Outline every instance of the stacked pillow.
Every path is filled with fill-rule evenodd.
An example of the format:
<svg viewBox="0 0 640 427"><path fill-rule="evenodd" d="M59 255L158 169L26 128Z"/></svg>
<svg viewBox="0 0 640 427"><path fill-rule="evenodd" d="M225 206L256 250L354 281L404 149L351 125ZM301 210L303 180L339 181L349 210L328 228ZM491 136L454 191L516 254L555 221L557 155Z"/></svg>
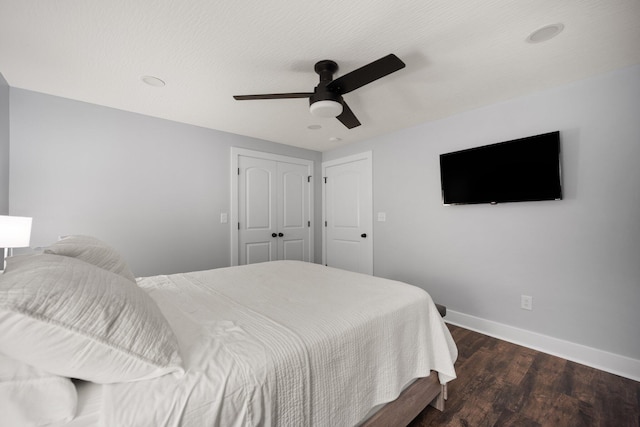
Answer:
<svg viewBox="0 0 640 427"><path fill-rule="evenodd" d="M55 422L67 422L72 420L75 416L77 404L77 395L75 387L69 379L44 372L16 360L0 354L0 415L2 419L0 425L13 426L37 426L49 424Z"/></svg>
<svg viewBox="0 0 640 427"><path fill-rule="evenodd" d="M65 256L79 259L93 265L120 275L134 282L135 282L135 277L122 257L116 250L100 240L91 236L74 235L62 237L59 241L44 249L44 253Z"/></svg>
<svg viewBox="0 0 640 427"><path fill-rule="evenodd" d="M99 383L127 382L147 379L182 370L177 341L169 325L153 300L135 284L135 278L124 261L116 251L97 239L85 236L69 236L52 245L39 255L26 255L9 258L4 274L0 275L0 356L27 364L34 370L30 374L46 372L47 383L59 389L60 396L66 395L66 404L56 407L70 409L71 402L75 413L75 399L68 397L69 386L74 387L67 378L76 378ZM24 377L20 371L15 375L0 372L0 391L5 383L19 381ZM42 402L47 408L50 403Z"/></svg>

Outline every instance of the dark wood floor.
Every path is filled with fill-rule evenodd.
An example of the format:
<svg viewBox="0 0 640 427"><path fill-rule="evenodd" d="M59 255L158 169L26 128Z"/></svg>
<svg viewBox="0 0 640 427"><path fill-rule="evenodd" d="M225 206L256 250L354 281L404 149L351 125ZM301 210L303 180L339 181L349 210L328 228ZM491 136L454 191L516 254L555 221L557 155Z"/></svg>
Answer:
<svg viewBox="0 0 640 427"><path fill-rule="evenodd" d="M575 426L640 427L640 383L569 361L464 329L448 325L458 346L459 355L456 365L457 379L448 384L449 394L444 413L428 407L411 423L410 427L449 426L480 427L487 426L547 426L556 427Z"/></svg>

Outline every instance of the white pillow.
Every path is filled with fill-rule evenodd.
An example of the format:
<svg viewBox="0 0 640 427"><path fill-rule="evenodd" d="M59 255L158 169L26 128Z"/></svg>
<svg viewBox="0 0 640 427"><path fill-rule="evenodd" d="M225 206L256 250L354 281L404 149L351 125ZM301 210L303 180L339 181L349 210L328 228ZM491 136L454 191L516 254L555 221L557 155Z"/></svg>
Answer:
<svg viewBox="0 0 640 427"><path fill-rule="evenodd" d="M68 422L75 417L77 405L77 395L75 387L70 379L42 372L19 361L0 354L0 425L13 426L40 426L58 422Z"/></svg>
<svg viewBox="0 0 640 427"><path fill-rule="evenodd" d="M182 371L177 340L155 302L140 288L121 276L74 258L49 254L8 258L5 273L0 276L0 351L42 370L66 377L81 379L98 383L126 382L156 377L169 373Z"/></svg>
<svg viewBox="0 0 640 427"><path fill-rule="evenodd" d="M118 274L134 282L135 278L123 257L113 248L102 241L94 237L78 235L70 235L62 238L55 243L44 249L44 253L53 254L77 258L96 266Z"/></svg>

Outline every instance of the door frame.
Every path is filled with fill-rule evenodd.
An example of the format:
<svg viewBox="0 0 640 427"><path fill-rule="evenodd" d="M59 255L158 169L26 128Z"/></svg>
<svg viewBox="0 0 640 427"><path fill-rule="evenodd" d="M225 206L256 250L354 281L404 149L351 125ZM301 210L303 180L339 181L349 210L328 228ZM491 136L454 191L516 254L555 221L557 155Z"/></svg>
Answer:
<svg viewBox="0 0 640 427"><path fill-rule="evenodd" d="M368 210L368 214L371 215L371 222L372 228L370 232L371 252L371 261L372 269L374 271L373 257L374 248L373 217L373 174L372 151L364 152L323 162L321 166L323 180L326 175L326 168L362 160L366 160L368 167L368 172L370 175L371 188L367 190L371 192L371 205ZM327 266L327 254L326 227L323 225L327 222L326 211L326 186L323 184L322 191L322 264Z"/></svg>
<svg viewBox="0 0 640 427"><path fill-rule="evenodd" d="M231 147L231 154L230 181L231 185L230 196L230 219L229 223L230 231L230 265L235 266L239 265L238 225L239 221L238 188L238 179L239 157L242 156L303 165L307 166L308 176L312 177L314 169L314 161L310 160L264 152L236 147ZM311 226L309 227L309 258L312 263L314 259L314 195L312 179L309 179L309 219Z"/></svg>

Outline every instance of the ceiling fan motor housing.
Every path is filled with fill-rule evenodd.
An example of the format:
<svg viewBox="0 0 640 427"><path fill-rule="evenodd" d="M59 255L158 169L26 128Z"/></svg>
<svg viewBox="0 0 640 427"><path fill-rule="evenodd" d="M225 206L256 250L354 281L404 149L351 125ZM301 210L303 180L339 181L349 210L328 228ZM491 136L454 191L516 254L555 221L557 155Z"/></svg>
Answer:
<svg viewBox="0 0 640 427"><path fill-rule="evenodd" d="M319 84L319 86L315 88L314 93L309 98L309 104L311 105L319 101L332 101L342 103L342 96L336 93L331 92L325 88L321 88Z"/></svg>
<svg viewBox="0 0 640 427"><path fill-rule="evenodd" d="M326 59L327 60L317 62L314 68L315 72L320 76L320 81L313 91L313 95L309 96L309 109L314 116L321 117L336 117L342 114L342 96L327 89L327 85L333 81L333 75L338 69L338 65L333 61Z"/></svg>
<svg viewBox="0 0 640 427"><path fill-rule="evenodd" d="M314 115L320 117L337 117L343 112L343 99L341 95L328 89L327 85L333 81L333 74L338 70L338 66L336 62L329 60L324 60L316 63L314 69L320 78L319 84L315 87L314 92L309 98L310 111Z"/></svg>

